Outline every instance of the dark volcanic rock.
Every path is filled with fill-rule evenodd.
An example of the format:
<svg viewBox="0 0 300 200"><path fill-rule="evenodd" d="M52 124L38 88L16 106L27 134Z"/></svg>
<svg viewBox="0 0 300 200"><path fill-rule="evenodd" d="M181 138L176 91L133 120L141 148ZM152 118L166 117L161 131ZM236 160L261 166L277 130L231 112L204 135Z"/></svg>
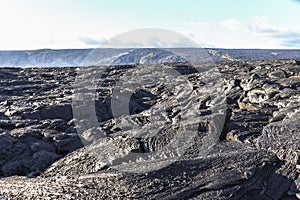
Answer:
<svg viewBox="0 0 300 200"><path fill-rule="evenodd" d="M300 138L300 126L299 122L300 118L300 114L299 109L298 111L289 115L279 122L275 122L271 123L264 127L262 134L258 139L257 144L258 147L274 152L280 159L285 160L294 164L300 166L299 152Z"/></svg>
<svg viewBox="0 0 300 200"><path fill-rule="evenodd" d="M217 68L201 74L194 70L185 70L187 66L169 65L181 73L180 77L165 77L171 87L180 89L176 95L168 87L156 82L143 85L128 97L124 91L119 93L117 99L128 98L129 105L112 108L113 86L125 76L126 72L137 67L133 65L107 67L97 84L97 88L72 88L79 68L0 68L0 177L0 198L31 199L219 199L291 199L300 198L299 159L300 82L299 75L299 61L289 60L274 60L272 61L237 62L218 63ZM189 144L183 153L171 156L163 151L180 134L184 136L182 142L176 145L181 147ZM88 97L96 98L91 110L84 110L90 101L80 98L78 106L80 112L74 113L74 102L78 100L75 95L71 102L72 91L80 91ZM158 160L153 156L151 160L133 160L124 164L120 158L126 154L130 156L141 155L154 155L161 150L164 154ZM191 82L189 87L195 96L184 97L184 91L178 81L181 76ZM96 114L96 119L99 127L88 127L93 121L89 112ZM195 109L188 110L191 98L196 104ZM140 80L147 80L149 73L141 73ZM171 163L158 169L154 168L166 162ZM128 106L129 116L121 113ZM137 171L143 169L155 169L144 173ZM92 69L86 72L86 76L94 73ZM151 131L160 129L154 136ZM152 113L164 113L154 117ZM37 178L18 177L13 175L18 175ZM117 147L117 151L112 151L112 146ZM89 83L84 78L82 84ZM73 119L73 114L81 117ZM125 85L134 80L128 79ZM188 136L195 132L193 138Z"/></svg>
<svg viewBox="0 0 300 200"><path fill-rule="evenodd" d="M193 198L200 199L226 199L230 198L235 199L278 199L293 189L298 188L292 183L296 176L296 169L291 166L285 165L281 162L273 155L264 151L232 142L222 142L213 146L209 152L209 156L190 157L188 156L184 157L163 169L145 174L125 173L96 166L96 160L91 156L87 155L84 149L74 152L56 163L40 177L33 179L25 180L21 178L11 178L0 180L3 190L8 191L12 186L16 192L24 198L31 198L37 191L41 198L96 199L112 199L125 198L142 199L146 197L149 199L187 199ZM21 186L15 183L27 183ZM61 190L65 190L62 194Z"/></svg>
<svg viewBox="0 0 300 200"><path fill-rule="evenodd" d="M69 140L71 144L65 145L56 145L63 140L55 141L55 135L64 134L65 130L69 128L68 121L72 119L71 97L70 95L71 85L75 77L69 75L75 70L70 68L58 69L38 69L2 68L0 71L3 76L1 79L1 97L0 108L1 148L0 174L3 176L20 175L32 176L44 171L49 165L66 154L82 146L78 140L72 139L78 143L75 143Z"/></svg>
<svg viewBox="0 0 300 200"><path fill-rule="evenodd" d="M65 104L67 105L53 105L45 107L40 110L40 116L42 120L49 119L62 119L68 121L72 119L73 118L72 113L72 108L70 104Z"/></svg>

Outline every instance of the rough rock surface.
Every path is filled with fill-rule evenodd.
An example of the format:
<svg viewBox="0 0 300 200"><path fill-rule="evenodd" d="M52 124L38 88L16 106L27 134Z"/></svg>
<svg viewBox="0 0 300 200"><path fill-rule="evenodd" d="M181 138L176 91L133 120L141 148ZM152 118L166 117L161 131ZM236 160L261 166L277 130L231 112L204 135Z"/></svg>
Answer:
<svg viewBox="0 0 300 200"><path fill-rule="evenodd" d="M0 72L1 80L1 94L0 111L1 115L0 122L0 146L1 144L0 154L1 158L0 163L0 176L23 175L30 176L35 176L46 169L48 166L68 153L83 146L76 133L75 127L72 123L71 93L72 83L74 80L74 69L35 69L5 68L1 68Z"/></svg>
<svg viewBox="0 0 300 200"><path fill-rule="evenodd" d="M300 198L299 157L300 83L300 68L299 61L291 60L275 60L273 61L237 62L218 63L217 68L219 72L213 86L205 86L204 75L191 70L181 71L191 82L195 92L199 96L197 106L203 120L199 122L198 132L193 145L186 150L185 154L166 167L146 173L134 173L119 171L94 156L96 146L83 146L76 129L71 106L72 88L78 68L44 68L38 69L0 68L0 176L0 198L25 199L179 199L295 199ZM128 151L143 153L159 151L174 137L177 121L181 120L179 114L181 110L176 103L172 102L172 93L160 85L147 85L133 95L130 102L130 114L134 120L121 116L119 121L112 118L110 107L111 88L115 81L127 67L110 67L98 85L96 96L96 112L100 125L105 131L108 141ZM146 114L151 111L154 104L166 108L167 114L164 120L168 121L162 132L154 137L136 138L130 137L124 129L127 124L137 124L146 125L149 120ZM210 133L220 133L214 144L207 146L206 150L200 149L207 143L205 136ZM217 118L223 115L225 121L222 127L217 127L204 120ZM217 88L220 95L226 99L225 104L210 98ZM97 134L97 129L88 129L86 135ZM211 71L210 76L214 77L216 73ZM216 110L221 112L216 115Z"/></svg>

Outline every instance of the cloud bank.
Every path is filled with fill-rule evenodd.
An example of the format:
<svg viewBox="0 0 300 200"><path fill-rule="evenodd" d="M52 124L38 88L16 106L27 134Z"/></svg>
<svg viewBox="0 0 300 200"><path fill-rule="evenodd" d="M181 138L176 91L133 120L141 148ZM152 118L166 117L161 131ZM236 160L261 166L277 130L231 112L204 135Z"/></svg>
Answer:
<svg viewBox="0 0 300 200"><path fill-rule="evenodd" d="M270 47L287 48L300 48L300 30L298 29L290 30L283 27L274 26L271 22L270 18L266 16L254 16L251 24L244 24L234 18L224 19L226 20L221 21L220 26L223 28L231 31L231 35L227 35L227 39L232 43L239 44L245 42L251 43L251 41L255 42L258 45L260 41L263 45L262 46L266 45ZM300 3L300 0L297 1Z"/></svg>
<svg viewBox="0 0 300 200"><path fill-rule="evenodd" d="M261 16L263 17L255 17L256 22L255 26L250 27L250 30L256 33L256 34L271 38L272 39L278 41L279 44L285 47L298 48L300 48L300 30L299 32L290 30L287 30L281 27L277 27L272 25L269 18L265 16ZM297 1L300 2L300 0Z"/></svg>

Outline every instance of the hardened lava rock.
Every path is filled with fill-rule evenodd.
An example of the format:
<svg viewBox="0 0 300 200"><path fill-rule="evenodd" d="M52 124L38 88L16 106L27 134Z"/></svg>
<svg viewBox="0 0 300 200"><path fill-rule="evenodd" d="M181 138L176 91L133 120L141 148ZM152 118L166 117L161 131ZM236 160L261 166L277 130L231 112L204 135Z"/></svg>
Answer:
<svg viewBox="0 0 300 200"><path fill-rule="evenodd" d="M201 82L202 75L196 72L184 73L192 85L195 92L199 97L197 106L202 120L198 125L198 132L193 143L182 156L163 168L145 173L134 173L117 170L108 163L100 160L96 157L97 145L84 146L77 132L76 121L73 117L71 103L74 81L79 68L0 68L0 176L0 198L23 199L227 199L300 199L299 158L300 82L300 63L295 60L268 60L270 61L232 62L221 62L216 64L219 73L218 82L215 86L205 87L205 82ZM133 66L119 66L107 71L97 85L95 111L100 126L85 131L86 136L96 136L99 127L105 132L108 144L114 145L129 152L144 153L161 150L171 141L177 130L176 124L180 119L180 106L171 100L172 94L162 85L146 85L133 95L129 104L132 118L120 117L118 121L112 117L110 101L113 86L123 70ZM152 107L161 105L167 109L163 119L169 123L156 137L137 138L123 133L127 124L147 125L150 117L145 114L151 111ZM217 127L206 119L217 118L216 113L219 109L223 111L224 123L222 127ZM218 137L214 144L207 146L204 151L202 147L208 143L205 136L220 128ZM225 104L210 98L215 90L224 96ZM89 92L90 88L86 88L85 92ZM150 164L155 164L155 160Z"/></svg>

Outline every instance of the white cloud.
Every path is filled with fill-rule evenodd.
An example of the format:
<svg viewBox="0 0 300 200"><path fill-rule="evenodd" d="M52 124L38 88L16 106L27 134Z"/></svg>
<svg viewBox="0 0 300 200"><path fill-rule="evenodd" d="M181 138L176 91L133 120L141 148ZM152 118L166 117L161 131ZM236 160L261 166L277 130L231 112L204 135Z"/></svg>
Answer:
<svg viewBox="0 0 300 200"><path fill-rule="evenodd" d="M221 22L221 26L226 28L232 31L238 31L242 29L243 27L241 23L236 19L232 18L228 19L227 19Z"/></svg>
<svg viewBox="0 0 300 200"><path fill-rule="evenodd" d="M241 22L234 18L226 19L220 22L220 25L225 28L225 29L216 32L215 35L216 40L214 44L218 47L225 48L278 48L282 47L279 41L267 35L265 36L261 35L258 30L270 28L270 19L267 17L254 17L252 22L248 24ZM226 29L229 30L230 31L226 31Z"/></svg>
<svg viewBox="0 0 300 200"><path fill-rule="evenodd" d="M293 47L299 48L300 46L300 30L288 30L282 27L275 26L271 24L271 19L265 16L256 16L252 19L254 20L254 25L250 26L250 30L252 34L266 41L272 42L272 43L282 47L283 48L290 47L295 48Z"/></svg>

